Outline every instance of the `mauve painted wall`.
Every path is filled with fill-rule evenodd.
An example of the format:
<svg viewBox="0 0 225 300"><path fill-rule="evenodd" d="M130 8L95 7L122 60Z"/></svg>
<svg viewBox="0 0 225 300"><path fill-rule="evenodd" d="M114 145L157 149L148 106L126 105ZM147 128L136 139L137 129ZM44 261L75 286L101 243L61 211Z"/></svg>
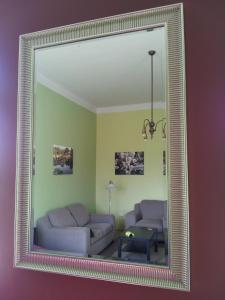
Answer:
<svg viewBox="0 0 225 300"><path fill-rule="evenodd" d="M168 290L127 285L24 270L13 268L14 183L15 177L16 113L18 46L18 35L30 32L96 18L108 16L172 3L175 1L155 0L116 0L112 1L96 0L26 0L14 1L0 0L0 134L0 284L0 300L12 300L19 299L24 300L95 299L139 299L172 300L177 299L200 300L220 300L225 299L225 161L225 119L224 115L225 93L225 39L224 35L225 21L225 1L184 0L186 51L187 89L188 134L190 211L191 265L191 293Z"/></svg>

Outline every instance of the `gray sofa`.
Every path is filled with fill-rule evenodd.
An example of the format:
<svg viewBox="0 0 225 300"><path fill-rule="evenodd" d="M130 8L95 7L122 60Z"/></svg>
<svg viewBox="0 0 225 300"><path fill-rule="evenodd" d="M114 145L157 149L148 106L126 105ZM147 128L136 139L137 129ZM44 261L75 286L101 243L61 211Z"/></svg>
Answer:
<svg viewBox="0 0 225 300"><path fill-rule="evenodd" d="M164 231L167 230L167 201L157 200L143 200L139 203L135 204L134 209L126 214L124 218L125 220L125 227L126 229L131 226L133 226L155 228L157 229L159 233Z"/></svg>
<svg viewBox="0 0 225 300"><path fill-rule="evenodd" d="M38 246L44 247L46 249L56 251L62 251L84 256L95 255L99 253L112 242L115 232L115 218L113 215L93 214L89 214L86 208L81 203L76 203L63 208L55 209L47 213L47 215L37 220L37 238Z"/></svg>

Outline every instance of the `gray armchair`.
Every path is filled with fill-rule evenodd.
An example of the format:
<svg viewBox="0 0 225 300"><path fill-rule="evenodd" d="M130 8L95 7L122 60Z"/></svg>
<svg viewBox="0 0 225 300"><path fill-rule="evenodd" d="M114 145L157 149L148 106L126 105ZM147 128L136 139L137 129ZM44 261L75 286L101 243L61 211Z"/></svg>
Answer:
<svg viewBox="0 0 225 300"><path fill-rule="evenodd" d="M37 221L37 225L38 245L49 250L70 252L75 254L84 256L97 254L110 244L114 237L115 231L115 217L112 215L89 214L86 208L82 204L76 203L63 208L59 208L51 211L45 216L41 218Z"/></svg>
<svg viewBox="0 0 225 300"><path fill-rule="evenodd" d="M126 229L131 226L133 226L155 228L157 229L159 233L164 231L168 227L167 224L167 201L155 200L143 200L139 203L135 204L134 209L126 214L124 218L125 218L125 229Z"/></svg>

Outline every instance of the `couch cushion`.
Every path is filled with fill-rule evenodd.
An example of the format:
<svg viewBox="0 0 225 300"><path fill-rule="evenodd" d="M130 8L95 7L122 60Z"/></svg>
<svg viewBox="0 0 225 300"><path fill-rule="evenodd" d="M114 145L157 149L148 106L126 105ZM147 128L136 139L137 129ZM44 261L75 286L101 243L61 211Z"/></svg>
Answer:
<svg viewBox="0 0 225 300"><path fill-rule="evenodd" d="M88 212L86 208L81 204L80 203L76 203L68 206L68 208L70 211L72 215L75 219L78 225L78 226L82 226L86 225L89 221L90 217Z"/></svg>
<svg viewBox="0 0 225 300"><path fill-rule="evenodd" d="M92 231L94 235L91 239L91 244L92 244L99 240L109 233L113 230L113 228L112 224L106 223L90 223L86 226L89 227Z"/></svg>
<svg viewBox="0 0 225 300"><path fill-rule="evenodd" d="M73 217L68 209L64 208L56 208L58 209L53 210L48 213L48 217L51 224L55 227L62 227L77 226L77 222L76 221Z"/></svg>
<svg viewBox="0 0 225 300"><path fill-rule="evenodd" d="M163 228L163 225L162 220L158 219L143 219L139 221L135 224L135 226L142 227L154 228L158 230L160 232L162 232Z"/></svg>
<svg viewBox="0 0 225 300"><path fill-rule="evenodd" d="M152 200L142 200L140 204L140 208L143 220L144 219L148 219L152 218L154 219L163 218L164 212L164 201Z"/></svg>

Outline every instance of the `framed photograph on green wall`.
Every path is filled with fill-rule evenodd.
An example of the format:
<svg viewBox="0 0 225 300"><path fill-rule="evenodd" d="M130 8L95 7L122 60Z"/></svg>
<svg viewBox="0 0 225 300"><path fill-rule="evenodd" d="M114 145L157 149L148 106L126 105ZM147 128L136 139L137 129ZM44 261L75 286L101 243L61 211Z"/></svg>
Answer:
<svg viewBox="0 0 225 300"><path fill-rule="evenodd" d="M54 145L53 148L53 175L58 175L73 174L73 149L70 147L61 146L57 145Z"/></svg>
<svg viewBox="0 0 225 300"><path fill-rule="evenodd" d="M144 152L142 151L140 152L116 152L115 155L115 175L144 175Z"/></svg>

